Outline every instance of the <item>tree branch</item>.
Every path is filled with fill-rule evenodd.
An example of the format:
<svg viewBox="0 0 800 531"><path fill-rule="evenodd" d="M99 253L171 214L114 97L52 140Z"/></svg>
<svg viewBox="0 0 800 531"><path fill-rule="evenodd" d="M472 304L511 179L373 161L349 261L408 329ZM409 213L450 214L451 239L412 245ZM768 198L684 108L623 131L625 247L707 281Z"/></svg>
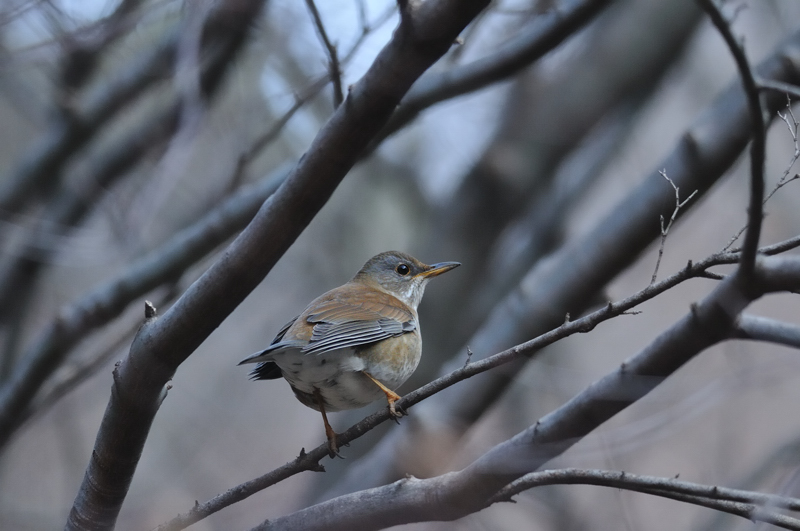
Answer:
<svg viewBox="0 0 800 531"><path fill-rule="evenodd" d="M244 188L208 214L197 223L178 233L164 245L138 260L116 278L98 287L73 304L65 307L22 357L22 362L9 381L0 388L0 447L6 443L19 423L21 414L46 379L59 365L71 348L90 331L105 324L117 316L133 301L162 284L178 277L186 268L211 252L250 221L263 203L285 179L288 170L282 170L256 184Z"/></svg>
<svg viewBox="0 0 800 531"><path fill-rule="evenodd" d="M20 163L0 180L0 211L7 213L18 213L38 191L57 180L66 162L87 144L108 121L128 103L165 75L174 57L177 34L171 33L155 46L153 51L131 68L103 87L90 92L83 111L74 110L70 115L59 114L56 120L48 125L46 133L24 154Z"/></svg>
<svg viewBox="0 0 800 531"><path fill-rule="evenodd" d="M752 136L750 155L750 197L748 209L748 221L743 248L742 259L739 266L742 271L742 280L747 283L751 280L755 267L755 260L763 217L764 183L764 166L766 143L766 129L759 91L754 75L743 49L732 32L729 24L712 0L699 0L700 4L724 39L734 58L740 75L748 106Z"/></svg>
<svg viewBox="0 0 800 531"><path fill-rule="evenodd" d="M536 17L536 21L521 29L520 33L502 45L495 53L471 63L442 72L429 73L422 77L404 99L373 145L400 129L417 117L421 111L439 102L471 92L506 79L552 50L594 18L610 4L612 0L576 0L567 5L560 5L559 9Z"/></svg>
<svg viewBox="0 0 800 531"><path fill-rule="evenodd" d="M741 339L747 339L763 341L784 345L796 348L800 348L800 328L796 325L758 316L747 314L741 314L737 322L733 333L733 337Z"/></svg>
<svg viewBox="0 0 800 531"><path fill-rule="evenodd" d="M768 90L775 91L786 94L796 99L800 99L800 88L796 85L791 84L769 79L759 79L757 81L759 90L764 91Z"/></svg>
<svg viewBox="0 0 800 531"><path fill-rule="evenodd" d="M547 470L526 475L502 489L489 500L489 504L510 500L512 496L535 487L562 484L578 484L604 486L659 496L711 508L746 518L753 521L760 521L795 530L800 529L800 520L780 514L774 509L800 510L800 500L777 495L700 484L669 478L631 474L626 472L569 468L565 469Z"/></svg>
<svg viewBox="0 0 800 531"><path fill-rule="evenodd" d="M325 27L314 0L306 0L306 4L312 16L315 26L316 31L328 55L329 61L329 74L333 89L333 98L334 108L338 107L342 102L344 97L343 95L340 64L336 47L330 42Z"/></svg>

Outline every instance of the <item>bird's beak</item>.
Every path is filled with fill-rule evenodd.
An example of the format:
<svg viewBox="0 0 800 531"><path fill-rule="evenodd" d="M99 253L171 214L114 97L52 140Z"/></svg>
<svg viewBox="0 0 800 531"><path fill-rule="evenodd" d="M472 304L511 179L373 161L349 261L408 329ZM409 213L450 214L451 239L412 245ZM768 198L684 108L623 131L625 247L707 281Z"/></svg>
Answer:
<svg viewBox="0 0 800 531"><path fill-rule="evenodd" d="M437 276L457 267L461 265L459 262L441 262L428 266L428 269L418 274L418 276L425 278L431 278Z"/></svg>

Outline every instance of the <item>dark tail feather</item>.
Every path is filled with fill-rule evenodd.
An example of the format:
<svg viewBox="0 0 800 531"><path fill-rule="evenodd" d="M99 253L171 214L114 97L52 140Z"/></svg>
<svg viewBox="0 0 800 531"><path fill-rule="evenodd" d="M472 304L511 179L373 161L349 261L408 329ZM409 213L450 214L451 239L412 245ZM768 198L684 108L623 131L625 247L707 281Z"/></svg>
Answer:
<svg viewBox="0 0 800 531"><path fill-rule="evenodd" d="M251 380L268 380L277 379L282 377L282 370L273 362L267 361L258 364L249 374Z"/></svg>

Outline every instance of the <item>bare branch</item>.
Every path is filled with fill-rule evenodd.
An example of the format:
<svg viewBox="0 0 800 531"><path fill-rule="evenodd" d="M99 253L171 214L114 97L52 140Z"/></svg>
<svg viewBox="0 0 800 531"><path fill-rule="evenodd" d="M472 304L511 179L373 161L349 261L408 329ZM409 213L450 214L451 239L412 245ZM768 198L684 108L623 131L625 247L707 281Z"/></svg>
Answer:
<svg viewBox="0 0 800 531"><path fill-rule="evenodd" d="M490 504L502 501L508 501L514 495L529 489L545 485L568 484L584 484L611 487L664 497L711 508L746 518L753 521L760 521L795 530L800 529L800 520L780 514L776 509L800 510L800 500L777 495L699 484L671 478L639 475L615 471L576 469L570 468L536 472L526 475L503 488L489 500Z"/></svg>
<svg viewBox="0 0 800 531"><path fill-rule="evenodd" d="M796 325L758 316L746 314L742 314L736 323L733 337L744 339L749 339L770 342L784 345L796 348L800 348L800 328Z"/></svg>
<svg viewBox="0 0 800 531"><path fill-rule="evenodd" d="M787 95L800 99L800 88L796 85L773 80L757 78L757 82L759 90L764 91L769 90L783 93Z"/></svg>
<svg viewBox="0 0 800 531"><path fill-rule="evenodd" d="M800 143L798 143L798 128L800 125L797 121L792 110L791 101L787 94L786 113L782 114L779 111L777 114L786 124L793 141L794 147L794 152L783 174L776 184L772 191L767 195L763 202L763 206L769 201L776 192L786 185L795 180L800 179L800 175L796 174L789 179L789 175L794 165L800 157ZM722 250L722 252L728 251L747 229L748 224L745 224L729 241Z"/></svg>
<svg viewBox="0 0 800 531"><path fill-rule="evenodd" d="M787 127L792 138L794 147L794 152L783 174L772 191L767 196L764 201L765 204L777 191L790 182L800 179L800 175L796 174L792 178L788 178L794 165L800 157L800 144L798 141L798 129L800 126L793 112L791 101L787 95L786 111L784 114L778 113L778 116L783 120Z"/></svg>
<svg viewBox="0 0 800 531"><path fill-rule="evenodd" d="M764 169L766 130L759 92L754 75L743 49L732 32L730 26L712 0L699 0L700 5L707 13L712 22L723 37L737 64L748 105L752 135L752 141L750 153L751 170L750 181L750 199L748 209L748 222L742 252L742 259L739 266L743 273L742 279L746 282L752 277L755 267L755 260L763 217L764 185Z"/></svg>
<svg viewBox="0 0 800 531"><path fill-rule="evenodd" d="M334 108L338 107L344 99L342 87L341 72L341 68L338 57L336 46L331 43L328 37L325 27L314 0L306 0L306 4L312 16L317 34L326 50L329 60L329 74L333 89L333 98Z"/></svg>
<svg viewBox="0 0 800 531"><path fill-rule="evenodd" d="M165 244L132 264L117 277L99 286L79 300L61 311L54 321L50 323L22 357L23 361L10 378L0 389L0 446L4 445L17 427L27 406L43 383L59 365L72 347L90 331L105 324L120 314L130 302L162 284L176 278L189 266L208 254L251 220L265 200L275 191L285 178L288 170L284 169L258 183L243 189L210 212L198 222L177 234Z"/></svg>
<svg viewBox="0 0 800 531"><path fill-rule="evenodd" d="M397 131L414 119L423 110L441 101L474 91L507 78L553 49L595 17L610 4L611 0L576 0L569 5L537 17L535 23L529 24L491 55L471 63L440 73L430 73L422 77L406 97L378 138L379 140Z"/></svg>

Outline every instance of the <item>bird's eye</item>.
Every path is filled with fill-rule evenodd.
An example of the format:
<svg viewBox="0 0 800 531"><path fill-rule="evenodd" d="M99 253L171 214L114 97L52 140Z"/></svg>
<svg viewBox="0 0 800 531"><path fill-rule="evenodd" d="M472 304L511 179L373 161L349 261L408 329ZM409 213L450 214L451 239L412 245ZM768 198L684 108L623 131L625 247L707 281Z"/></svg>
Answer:
<svg viewBox="0 0 800 531"><path fill-rule="evenodd" d="M399 275L404 276L408 275L410 271L410 270L409 266L403 263L401 263L396 267L396 271Z"/></svg>

